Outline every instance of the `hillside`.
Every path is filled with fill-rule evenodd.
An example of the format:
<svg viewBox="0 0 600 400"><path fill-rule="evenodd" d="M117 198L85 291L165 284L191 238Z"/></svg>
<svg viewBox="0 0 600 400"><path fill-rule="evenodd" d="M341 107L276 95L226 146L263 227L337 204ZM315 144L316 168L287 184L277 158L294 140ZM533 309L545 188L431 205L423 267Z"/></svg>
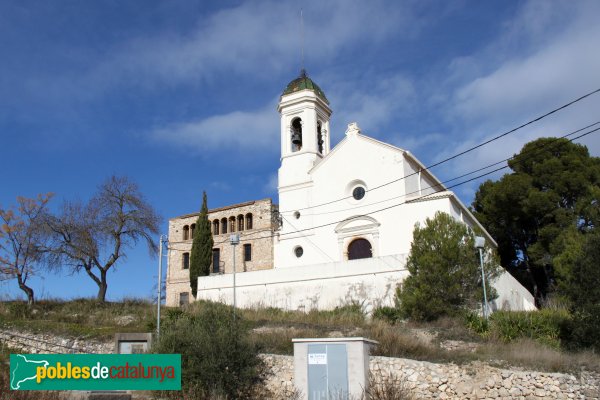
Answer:
<svg viewBox="0 0 600 400"><path fill-rule="evenodd" d="M579 378L600 375L600 360L596 354L584 352L574 353L559 349L561 345L549 336L515 338L508 342L491 331L484 335L476 333L477 327L465 319L444 319L426 324L402 322L392 323L384 319L370 319L365 316L359 305L354 304L327 311L303 313L261 308L238 310L240 317L250 325L250 340L265 354L288 356L293 354L291 339L301 337L326 337L363 336L380 342L371 354L385 360L389 357L405 360L402 365L415 361L423 371L430 371L429 365L445 365L445 372L459 367L471 371L500 368L506 371L535 371L539 373L567 373ZM42 352L103 352L111 348L113 335L117 332L141 332L155 330L156 306L145 301L131 300L115 303L98 304L92 300L82 299L67 302L57 301L41 301L31 309L18 302L0 302L0 341L7 342L14 348L21 348ZM163 309L164 322L183 317L194 311L195 304L186 309ZM284 365L290 359L273 357ZM500 377L502 372L493 372ZM286 369L277 364L279 370ZM424 374L431 377L431 371Z"/></svg>

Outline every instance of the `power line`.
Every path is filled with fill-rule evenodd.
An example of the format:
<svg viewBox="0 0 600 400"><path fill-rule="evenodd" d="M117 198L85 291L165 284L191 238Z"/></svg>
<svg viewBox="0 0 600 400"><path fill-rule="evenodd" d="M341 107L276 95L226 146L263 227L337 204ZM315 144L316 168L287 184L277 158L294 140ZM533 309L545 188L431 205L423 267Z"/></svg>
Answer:
<svg viewBox="0 0 600 400"><path fill-rule="evenodd" d="M309 238L306 235L302 234L300 235L304 238L311 244L319 251L323 254L333 262L336 262L331 257ZM290 226L297 231L299 230L286 218L282 216L283 219L287 221Z"/></svg>
<svg viewBox="0 0 600 400"><path fill-rule="evenodd" d="M488 140L467 149L421 169L410 174L375 187L368 190L369 192L402 180L413 175L419 174L423 171L430 169L457 158L461 156L486 145L543 119L576 103L599 92L600 92L600 88L599 88L550 111L516 127L498 135ZM281 211L280 213L287 213L314 208L330 204L350 198L352 196L346 196L341 198L320 204L292 210Z"/></svg>
<svg viewBox="0 0 600 400"><path fill-rule="evenodd" d="M433 192L376 210L361 215L370 215L410 203L413 203L449 189L460 186L502 170L508 168L508 164L503 166L450 186L442 190ZM552 142L534 148L526 152L472 171L454 178L450 179L444 182L453 181L483 170L514 158L518 164L532 157L535 150L539 150L551 146L556 146L558 142ZM280 236L290 235L320 228L340 223L347 219L332 222L308 228L298 229L291 225L295 230L291 232L281 233L276 234ZM557 138L560 139L567 137L596 125L600 124L599 121ZM268 235L244 239L245 242L270 238L277 235L270 230ZM599 127L567 140L571 142L596 132L600 131ZM426 187L425 190L443 187L443 181L434 185ZM214 242L215 245L226 243L230 240L228 238L218 242ZM393 200L399 197L407 196L405 195L386 199L380 202ZM249 232L241 235L251 235L257 232ZM190 251L188 250L172 249L180 251ZM419 191L408 193L409 194L417 193ZM283 218L289 223L289 219ZM381 202L368 204L373 205ZM528 158L523 156L528 154ZM312 214L315 215L323 215L321 214Z"/></svg>
<svg viewBox="0 0 600 400"><path fill-rule="evenodd" d="M449 179L428 187L426 189L441 187L445 184L454 181L495 166L516 158L521 157L534 151L554 144L556 143L544 143L546 144L539 145L525 152L493 163L466 173L456 177ZM422 189L375 202L339 210L322 212L320 213L311 213L312 216L319 215L324 215L358 209L386 202L395 199L408 196L422 191ZM599 121L582 128L581 128L559 137L556 137L559 139L566 138L596 125L600 124L600 121ZM600 128L597 128L587 133L588 134L598 131Z"/></svg>
<svg viewBox="0 0 600 400"><path fill-rule="evenodd" d="M432 193L429 193L410 200L395 204L370 212L360 215L371 215L397 207L408 203L412 203L430 196L440 192L436 192ZM507 166L500 167L488 172L462 182L449 186L446 190L462 185L507 168L508 168L508 164ZM336 221L320 225L315 226L310 228L306 228L298 230L291 232L284 233L280 233L280 236L288 235L310 230L316 229L337 224L346 220L347 219ZM571 142L575 140L588 135L592 133L597 132L600 128L598 128L583 134L571 139L569 139ZM525 159L522 159L518 162L521 162Z"/></svg>

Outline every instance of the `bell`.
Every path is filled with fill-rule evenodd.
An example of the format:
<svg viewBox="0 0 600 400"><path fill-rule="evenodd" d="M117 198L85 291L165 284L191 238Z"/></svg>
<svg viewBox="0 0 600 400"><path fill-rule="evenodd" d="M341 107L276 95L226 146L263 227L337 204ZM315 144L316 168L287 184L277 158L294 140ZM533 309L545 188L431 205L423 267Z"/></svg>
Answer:
<svg viewBox="0 0 600 400"><path fill-rule="evenodd" d="M298 133L293 133L291 138L294 145L301 145L302 143L301 135Z"/></svg>

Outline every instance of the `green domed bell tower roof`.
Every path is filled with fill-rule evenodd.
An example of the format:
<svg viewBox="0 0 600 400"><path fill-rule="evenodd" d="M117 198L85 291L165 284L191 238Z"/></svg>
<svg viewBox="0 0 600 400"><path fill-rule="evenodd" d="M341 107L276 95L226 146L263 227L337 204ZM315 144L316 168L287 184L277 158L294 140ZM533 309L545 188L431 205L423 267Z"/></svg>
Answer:
<svg viewBox="0 0 600 400"><path fill-rule="evenodd" d="M324 93L318 85L311 79L307 76L306 71L302 69L299 77L290 82L287 86L282 95L286 95L306 89L311 90L320 98L327 104L330 104Z"/></svg>

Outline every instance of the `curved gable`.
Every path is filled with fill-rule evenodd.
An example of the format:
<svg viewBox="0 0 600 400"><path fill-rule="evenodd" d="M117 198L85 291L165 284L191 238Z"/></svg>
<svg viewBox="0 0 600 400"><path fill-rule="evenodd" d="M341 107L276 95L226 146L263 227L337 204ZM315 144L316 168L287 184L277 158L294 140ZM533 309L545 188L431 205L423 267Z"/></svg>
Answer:
<svg viewBox="0 0 600 400"><path fill-rule="evenodd" d="M367 230L378 228L381 224L374 218L369 216L363 215L358 216L350 217L339 223L335 228L335 233L348 233Z"/></svg>

